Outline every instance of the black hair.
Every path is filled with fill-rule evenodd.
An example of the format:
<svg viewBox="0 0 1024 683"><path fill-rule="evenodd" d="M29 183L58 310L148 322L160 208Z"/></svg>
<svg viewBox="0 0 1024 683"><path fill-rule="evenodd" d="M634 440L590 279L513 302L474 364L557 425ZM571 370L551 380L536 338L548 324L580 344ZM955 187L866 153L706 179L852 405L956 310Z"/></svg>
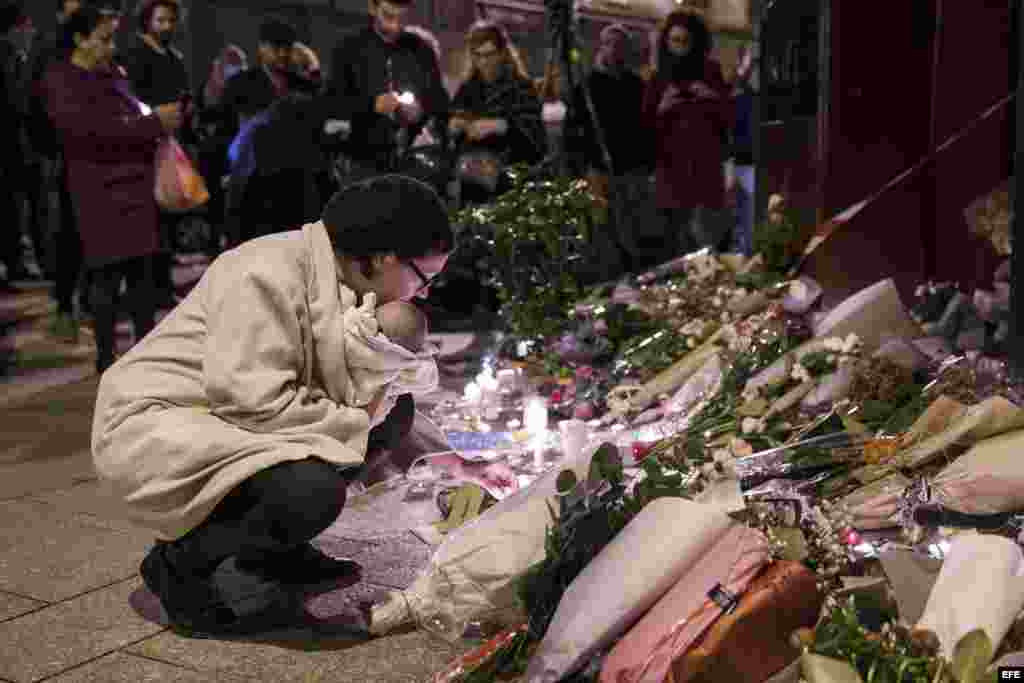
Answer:
<svg viewBox="0 0 1024 683"><path fill-rule="evenodd" d="M381 1L386 1L392 4L397 5L403 7L409 7L414 4L414 0L373 0L375 5L379 5Z"/></svg>
<svg viewBox="0 0 1024 683"><path fill-rule="evenodd" d="M699 15L683 10L676 10L667 16L658 37L657 50L657 78L664 80L680 81L687 80L699 80L703 78L706 60L712 49L712 39L706 23ZM668 49L668 35L674 26L684 26L689 34L692 47L686 55L680 58L675 57Z"/></svg>
<svg viewBox="0 0 1024 683"><path fill-rule="evenodd" d="M138 30L142 33L147 33L150 22L155 11L159 7L165 7L174 11L176 17L179 22L183 19L183 8L179 0L141 0L137 6L135 14Z"/></svg>
<svg viewBox="0 0 1024 683"><path fill-rule="evenodd" d="M455 237L446 208L437 193L428 184L406 176L392 174L379 176L348 185L336 193L326 205L322 218L335 251L363 263L365 274L367 265L373 256L393 253L400 259L411 259L450 253L455 247Z"/></svg>
<svg viewBox="0 0 1024 683"><path fill-rule="evenodd" d="M70 17L63 27L62 44L68 55L74 51L77 46L74 39L75 34L87 37L93 33L101 23L117 17L118 13L92 3L83 3L79 10Z"/></svg>
<svg viewBox="0 0 1024 683"><path fill-rule="evenodd" d="M6 34L21 22L25 17L25 10L23 0L4 0L0 5L0 34Z"/></svg>
<svg viewBox="0 0 1024 683"><path fill-rule="evenodd" d="M290 46L297 41L298 37L297 31L292 25L285 21L277 18L273 18L265 21L260 25L258 38L259 42L266 43L275 46Z"/></svg>

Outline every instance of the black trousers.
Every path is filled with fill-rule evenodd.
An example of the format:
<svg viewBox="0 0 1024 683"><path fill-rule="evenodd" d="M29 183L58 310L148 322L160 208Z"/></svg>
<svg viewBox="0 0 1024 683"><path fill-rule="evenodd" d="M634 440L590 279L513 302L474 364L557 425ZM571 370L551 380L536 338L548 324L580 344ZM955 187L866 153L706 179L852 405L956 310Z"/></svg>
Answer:
<svg viewBox="0 0 1024 683"><path fill-rule="evenodd" d="M60 313L70 315L74 313L73 299L76 289L80 289L80 297L83 301L88 298L89 280L86 276L83 260L83 250L72 198L69 192L65 164L58 160L60 171L56 179L58 195L59 222L54 241L54 275L55 279L54 296Z"/></svg>
<svg viewBox="0 0 1024 683"><path fill-rule="evenodd" d="M115 354L115 330L117 314L121 298L119 292L122 280L127 280L127 291L128 307L132 319L135 342L141 339L153 329L155 323L156 305L153 283L153 257L145 256L117 262L93 269L90 274L91 280L90 303L94 320L97 351L97 367L102 371L114 362Z"/></svg>
<svg viewBox="0 0 1024 683"><path fill-rule="evenodd" d="M184 536L167 544L167 557L179 571L203 577L211 575L222 561L232 556L253 559L288 552L313 539L337 519L345 505L347 484L359 473L359 468L342 469L312 455L301 461L280 463L257 473L238 486L219 503L207 519ZM386 420L370 431L367 461L371 461L397 445L411 431L415 409L411 394L401 396Z"/></svg>

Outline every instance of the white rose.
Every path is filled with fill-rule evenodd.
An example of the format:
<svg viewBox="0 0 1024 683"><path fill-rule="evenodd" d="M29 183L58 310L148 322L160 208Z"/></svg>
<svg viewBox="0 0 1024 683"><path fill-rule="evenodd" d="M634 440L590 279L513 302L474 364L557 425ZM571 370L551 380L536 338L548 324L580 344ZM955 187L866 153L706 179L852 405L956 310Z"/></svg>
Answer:
<svg viewBox="0 0 1024 683"><path fill-rule="evenodd" d="M831 337L823 340L823 345L826 350L834 352L841 352L844 347L844 342L841 338L835 337Z"/></svg>
<svg viewBox="0 0 1024 683"><path fill-rule="evenodd" d="M843 353L849 353L854 350L860 345L861 341L858 335L854 333L850 333L846 338L843 344Z"/></svg>
<svg viewBox="0 0 1024 683"><path fill-rule="evenodd" d="M720 448L713 451L712 457L715 463L725 463L729 462L733 459L733 455L728 449L724 449Z"/></svg>
<svg viewBox="0 0 1024 683"><path fill-rule="evenodd" d="M678 297L671 297L668 301L668 305L671 307L677 307L683 303L683 299Z"/></svg>
<svg viewBox="0 0 1024 683"><path fill-rule="evenodd" d="M745 434L753 433L757 431L759 422L756 418L750 417L745 417L741 423L741 431Z"/></svg>
<svg viewBox="0 0 1024 683"><path fill-rule="evenodd" d="M716 307L717 308L722 306L723 302L721 298L717 296L715 296L712 300L712 305Z"/></svg>

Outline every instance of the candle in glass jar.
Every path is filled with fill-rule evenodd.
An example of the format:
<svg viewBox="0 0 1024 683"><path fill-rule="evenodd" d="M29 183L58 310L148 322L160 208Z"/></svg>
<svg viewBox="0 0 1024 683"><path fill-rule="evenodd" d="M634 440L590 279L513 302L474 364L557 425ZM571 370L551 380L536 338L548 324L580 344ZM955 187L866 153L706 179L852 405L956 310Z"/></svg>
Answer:
<svg viewBox="0 0 1024 683"><path fill-rule="evenodd" d="M532 397L526 400L524 408L524 417L523 422L528 432L534 436L538 436L547 429L548 423L548 408L546 399L542 397Z"/></svg>
<svg viewBox="0 0 1024 683"><path fill-rule="evenodd" d="M464 391L464 399L470 404L474 406L478 405L480 403L482 395L482 391L479 385L474 382L467 385Z"/></svg>

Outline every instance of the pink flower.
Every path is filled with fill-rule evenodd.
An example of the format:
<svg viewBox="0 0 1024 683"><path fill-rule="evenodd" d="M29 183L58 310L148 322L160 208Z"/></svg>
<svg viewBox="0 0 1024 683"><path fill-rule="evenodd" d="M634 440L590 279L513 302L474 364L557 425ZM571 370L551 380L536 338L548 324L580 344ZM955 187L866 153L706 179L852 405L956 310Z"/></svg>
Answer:
<svg viewBox="0 0 1024 683"><path fill-rule="evenodd" d="M603 319L598 319L594 324L594 332L601 334L607 334L608 330L607 322Z"/></svg>
<svg viewBox="0 0 1024 683"><path fill-rule="evenodd" d="M591 378L594 374L594 370L592 366L579 366L575 371L575 376L578 381L583 381Z"/></svg>

